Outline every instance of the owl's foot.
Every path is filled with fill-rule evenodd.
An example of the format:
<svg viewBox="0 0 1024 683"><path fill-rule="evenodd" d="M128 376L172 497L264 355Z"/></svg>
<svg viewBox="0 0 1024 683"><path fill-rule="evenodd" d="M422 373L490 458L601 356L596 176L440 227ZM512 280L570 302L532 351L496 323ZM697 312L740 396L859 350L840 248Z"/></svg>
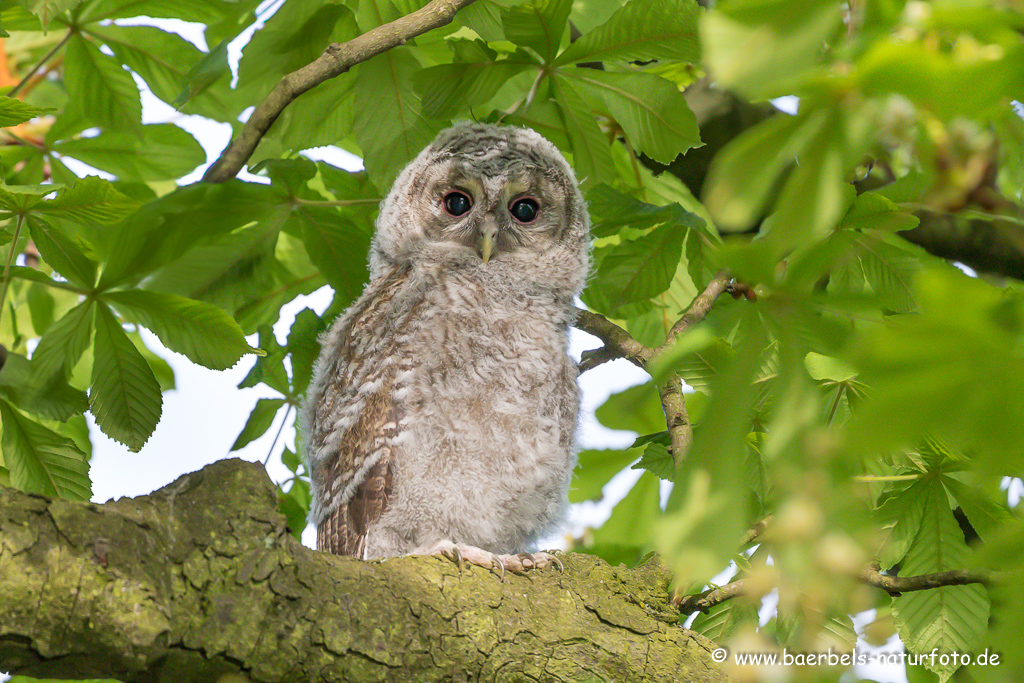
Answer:
<svg viewBox="0 0 1024 683"><path fill-rule="evenodd" d="M442 555L457 563L461 572L463 561L491 570L500 570L500 580L504 580L506 570L518 574L524 574L527 570L543 568L551 564L555 565L564 572L564 564L551 553L541 551L533 553L505 554L496 554L477 547L463 544L457 544L447 540L443 540L437 543L423 554L432 555Z"/></svg>

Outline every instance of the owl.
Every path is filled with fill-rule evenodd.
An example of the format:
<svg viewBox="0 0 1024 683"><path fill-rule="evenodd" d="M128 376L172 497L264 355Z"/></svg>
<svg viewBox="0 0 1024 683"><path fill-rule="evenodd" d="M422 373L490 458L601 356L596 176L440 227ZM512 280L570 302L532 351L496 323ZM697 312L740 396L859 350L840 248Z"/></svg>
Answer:
<svg viewBox="0 0 1024 683"><path fill-rule="evenodd" d="M369 257L370 280L360 297L323 337L304 412L312 500L311 519L317 526L318 549L368 559L411 554L438 554L505 572L560 563L551 554L528 552L539 538L563 522L573 467L579 398L576 367L567 353L568 329L574 318L574 299L583 286L589 270L589 220L572 168L554 146L531 129L464 123L445 130L401 172L381 206Z"/></svg>

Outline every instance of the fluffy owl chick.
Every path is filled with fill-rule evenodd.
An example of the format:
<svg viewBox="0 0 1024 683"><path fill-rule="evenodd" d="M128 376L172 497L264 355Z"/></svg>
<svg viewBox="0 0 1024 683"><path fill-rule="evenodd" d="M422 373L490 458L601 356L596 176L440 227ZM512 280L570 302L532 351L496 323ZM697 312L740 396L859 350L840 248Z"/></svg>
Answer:
<svg viewBox="0 0 1024 683"><path fill-rule="evenodd" d="M482 565L517 570L554 561L547 553L527 554L537 539L563 521L575 457L574 442L579 404L576 367L567 354L567 332L574 315L573 299L583 286L589 267L589 230L586 209L570 166L555 147L531 129L487 125L461 125L445 130L402 171L382 204L370 255L370 281L361 296L324 337L307 398L305 428L313 503L310 517L318 526L318 549L367 559L409 554L443 554Z"/></svg>

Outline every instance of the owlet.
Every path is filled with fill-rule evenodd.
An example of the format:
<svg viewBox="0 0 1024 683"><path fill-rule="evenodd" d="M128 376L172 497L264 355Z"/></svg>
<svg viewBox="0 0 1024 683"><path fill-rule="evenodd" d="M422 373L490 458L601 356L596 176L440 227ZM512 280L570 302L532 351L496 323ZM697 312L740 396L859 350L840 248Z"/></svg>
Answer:
<svg viewBox="0 0 1024 683"><path fill-rule="evenodd" d="M538 538L563 522L575 456L574 442L579 404L576 366L566 353L575 297L583 287L589 268L589 229L586 208L570 166L552 144L530 129L465 123L445 130L402 171L382 204L370 253L370 280L361 296L324 336L304 410L308 465L312 481L312 519L318 526L318 549L365 559L411 554L442 554L479 565L516 571L557 561L547 553L527 553Z"/></svg>

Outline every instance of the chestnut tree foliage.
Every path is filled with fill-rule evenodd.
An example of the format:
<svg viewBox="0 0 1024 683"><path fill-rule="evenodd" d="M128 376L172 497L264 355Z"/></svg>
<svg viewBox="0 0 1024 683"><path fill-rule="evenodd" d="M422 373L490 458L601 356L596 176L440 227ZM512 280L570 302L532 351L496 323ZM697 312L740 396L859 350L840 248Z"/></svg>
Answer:
<svg viewBox="0 0 1024 683"><path fill-rule="evenodd" d="M88 410L104 434L139 451L160 421L162 393L174 387L173 372L137 333L144 326L168 348L207 368L227 369L249 353L259 356L241 388L264 383L281 397L260 400L234 447L242 447L300 404L318 349L315 338L362 291L376 205L400 168L450 122L471 119L534 127L567 154L581 180L593 219L594 267L580 324L606 342L581 367L624 356L647 370L651 381L612 396L597 412L603 425L639 434L631 449L582 451L571 500L596 500L612 476L629 467L645 471L605 524L576 541L576 549L629 565L653 549L672 567L682 607L715 591L707 582L732 566L731 599L709 600L691 626L716 641L811 652L853 647L852 613L877 610L868 635L879 640L896 631L909 652L1001 653L1000 666L968 666L958 675L981 681L1015 680L1024 670L1024 531L1005 489L1024 469L1024 142L1024 8L1018 0L721 0L475 0L445 24L360 63L292 99L246 161L262 181L174 182L209 161L195 138L173 123L142 124L140 88L186 113L243 130L244 121L281 78L317 59L330 44L347 41L420 8L423 0L202 0L1 0L5 63L0 101L0 244L3 248L0 395L0 484L49 496L85 501L90 496ZM309 497L300 435L281 457L296 476L279 491L280 505L297 533L304 526ZM335 296L326 314L302 310L282 346L270 331L283 305L328 284ZM366 171L350 172L301 155L330 144L362 157ZM914 681L948 680L959 666L934 659L907 669ZM204 46L182 39L167 18L203 25ZM757 623L758 600L776 588L780 605L767 625ZM932 587L882 585L894 577L933 577ZM783 95L798 97L795 115L770 104ZM101 173L79 178L65 161L80 161ZM807 669L797 675L835 679L843 670ZM236 66L227 58L232 42L244 45ZM659 496L664 479L674 484L664 509Z"/></svg>

